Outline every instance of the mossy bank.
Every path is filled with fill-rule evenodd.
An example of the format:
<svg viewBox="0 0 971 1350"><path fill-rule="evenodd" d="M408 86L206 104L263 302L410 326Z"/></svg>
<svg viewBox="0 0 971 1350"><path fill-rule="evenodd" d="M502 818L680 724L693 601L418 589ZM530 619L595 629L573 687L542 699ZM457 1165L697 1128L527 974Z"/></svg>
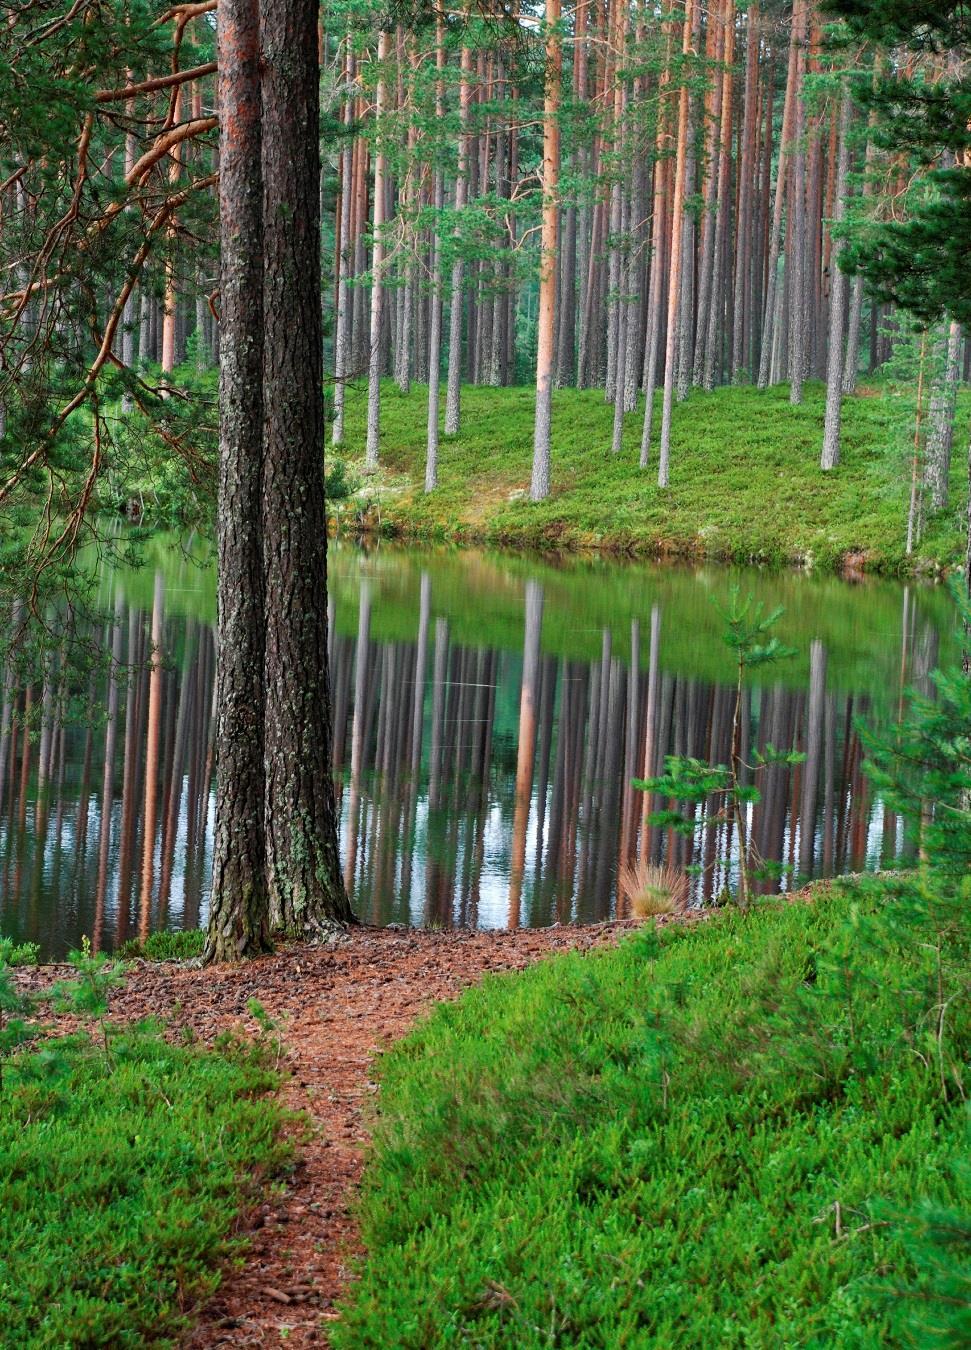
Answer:
<svg viewBox="0 0 971 1350"><path fill-rule="evenodd" d="M963 450L966 409L958 414L950 506L924 523L923 537L911 557L905 552L910 475L902 439L907 414L897 411L888 388L871 388L845 400L841 465L826 475L819 468L825 392L821 384L807 384L803 405L791 407L787 386L723 388L709 394L693 392L674 414L670 488L658 489L656 449L646 470L638 468L642 414L629 415L621 455L610 454L612 410L599 390L559 390L553 402L552 496L539 505L528 500L534 394L530 388L463 388L461 430L455 438L441 438L438 489L423 493L427 405L427 389L416 386L406 396L387 383L382 392L381 468L375 476L362 475L367 392L349 387L344 453L361 485L354 499L338 508L339 529L366 525L400 537L566 550L592 549L641 555L812 566L832 570L930 574L951 565L962 552L966 482Z"/></svg>

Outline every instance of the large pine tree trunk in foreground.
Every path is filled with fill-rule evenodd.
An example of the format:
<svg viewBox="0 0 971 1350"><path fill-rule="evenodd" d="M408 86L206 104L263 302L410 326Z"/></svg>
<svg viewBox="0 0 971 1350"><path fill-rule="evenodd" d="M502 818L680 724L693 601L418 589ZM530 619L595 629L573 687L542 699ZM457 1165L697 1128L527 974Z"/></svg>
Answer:
<svg viewBox="0 0 971 1350"><path fill-rule="evenodd" d="M327 664L326 533L323 475L322 334L320 299L317 3L313 0L263 0L263 44L264 310L265 316L263 533L267 604L265 674L266 688L265 739L267 860L272 929L296 933L317 932L352 918L339 868L334 790L330 770L330 713Z"/></svg>
<svg viewBox="0 0 971 1350"><path fill-rule="evenodd" d="M261 539L263 310L262 305L262 204L258 0L221 0L219 34L221 128L220 137L221 307L219 497L218 512L218 636L216 753L217 757L216 813L211 904L206 958L233 961L268 948L268 913L264 845L263 702L264 619Z"/></svg>

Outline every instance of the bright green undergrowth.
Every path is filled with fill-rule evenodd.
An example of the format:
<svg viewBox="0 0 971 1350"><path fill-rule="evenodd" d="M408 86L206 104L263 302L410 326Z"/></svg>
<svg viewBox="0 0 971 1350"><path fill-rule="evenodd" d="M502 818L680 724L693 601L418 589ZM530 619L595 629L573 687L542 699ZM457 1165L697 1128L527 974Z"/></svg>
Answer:
<svg viewBox="0 0 971 1350"><path fill-rule="evenodd" d="M119 953L122 957L138 957L149 961L186 960L201 956L205 943L206 932L201 929L175 931L162 931L154 933L143 939L133 939L126 942Z"/></svg>
<svg viewBox="0 0 971 1350"><path fill-rule="evenodd" d="M441 442L439 488L429 496L423 493L427 390L417 386L405 397L390 383L382 393L381 475L367 482L362 491L380 501L382 528L416 537L467 539L540 547L598 547L739 561L804 562L831 568L850 555L862 554L869 569L893 572L918 562L948 564L959 554L964 486L960 451L955 448L952 507L930 521L915 560L904 557L910 473L900 451L900 411L884 389L845 399L842 461L836 470L824 475L819 468L825 393L822 385L809 383L802 406L790 407L788 386L721 388L709 394L694 391L674 412L670 488L657 488L656 437L648 470L638 469L642 412L628 415L622 454L610 454L612 411L599 390L560 390L553 397L552 497L540 505L527 501L532 451L534 392L528 388L464 388L461 433ZM366 395L354 387L347 394L346 452L358 476L365 437ZM963 445L967 416L962 403L955 446Z"/></svg>
<svg viewBox="0 0 971 1350"><path fill-rule="evenodd" d="M10 943L6 951L6 964L11 967L32 966L38 964L40 953L40 946L36 943L28 941L18 944Z"/></svg>
<svg viewBox="0 0 971 1350"><path fill-rule="evenodd" d="M614 949L555 957L518 976L492 977L431 1017L384 1060L375 1145L365 1181L362 1214L368 1257L333 1336L335 1347L619 1347L630 1346L859 1347L967 1344L971 1331L971 1174L967 1169L968 1117L962 1074L971 1044L967 905L927 898L915 880L871 881L817 887L814 902L769 903L749 913L725 912L704 923L640 931Z"/></svg>
<svg viewBox="0 0 971 1350"><path fill-rule="evenodd" d="M130 1346L173 1343L193 1303L216 1284L215 1266L235 1250L234 1217L285 1164L289 1154L281 1136L282 1111L269 1093L276 1083L267 1047L224 1040L215 1050L169 1043L155 1026L147 1024L112 1034L109 1052L84 1035L45 1041L39 1050L21 1055L4 1065L0 1105L0 1345L13 1347Z"/></svg>

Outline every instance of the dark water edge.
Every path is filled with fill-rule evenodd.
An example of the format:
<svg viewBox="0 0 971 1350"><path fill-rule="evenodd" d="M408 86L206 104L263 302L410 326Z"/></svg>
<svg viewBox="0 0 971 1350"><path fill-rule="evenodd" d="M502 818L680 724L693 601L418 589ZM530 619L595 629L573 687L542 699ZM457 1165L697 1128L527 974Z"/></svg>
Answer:
<svg viewBox="0 0 971 1350"><path fill-rule="evenodd" d="M498 927L601 920L617 913L620 862L640 856L703 870L692 879L695 901L710 901L734 881L738 851L724 822L704 820L689 841L643 825L644 801L629 780L673 753L721 763L728 755L735 672L716 608L733 582L784 613L777 632L798 654L746 687L743 711L746 745L801 750L804 764L757 769L751 831L761 854L788 864L783 890L811 877L899 863L913 853L900 821L886 811L864 776L858 721L885 728L900 714L909 685L929 691L929 672L956 655L951 602L942 587L703 566L690 567L574 557L553 560L482 551L422 550L383 545L367 550L337 540L330 547L329 643L334 714L333 770L341 801L341 853L356 911L368 922ZM55 645L34 670L5 672L0 740L0 931L58 958L84 934L105 950L153 929L193 927L205 922L211 864L215 578L203 543L160 537L148 542L140 569L102 565L97 588L106 619L88 635L100 658L88 671Z"/></svg>

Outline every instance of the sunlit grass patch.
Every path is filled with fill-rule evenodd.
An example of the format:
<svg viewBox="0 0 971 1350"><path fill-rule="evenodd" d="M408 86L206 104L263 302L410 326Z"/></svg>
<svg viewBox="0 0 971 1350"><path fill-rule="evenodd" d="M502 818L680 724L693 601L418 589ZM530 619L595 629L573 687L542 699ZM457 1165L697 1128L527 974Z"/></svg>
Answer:
<svg viewBox="0 0 971 1350"><path fill-rule="evenodd" d="M426 391L416 386L407 397L387 384L382 397L381 474L365 482L362 492L381 501L381 528L418 538L471 539L541 547L592 547L736 561L798 562L833 568L852 555L872 570L892 572L915 563L948 564L959 553L965 491L959 457L955 455L952 507L930 521L916 557L908 562L905 549L909 478L895 448L891 417L903 415L885 398L850 397L845 400L842 457L837 469L824 475L819 467L825 393L823 385L808 383L801 407L788 404L788 388L721 388L708 395L695 390L674 413L670 488L657 488L656 434L648 469L638 468L642 411L628 415L622 454L610 454L612 411L599 390L559 390L553 400L552 496L540 505L528 502L534 394L530 388L464 388L461 433L440 443L439 486L430 496L422 492L426 430ZM363 455L366 405L363 390L348 390L346 454L356 461ZM385 474L394 482L394 492L382 492Z"/></svg>

